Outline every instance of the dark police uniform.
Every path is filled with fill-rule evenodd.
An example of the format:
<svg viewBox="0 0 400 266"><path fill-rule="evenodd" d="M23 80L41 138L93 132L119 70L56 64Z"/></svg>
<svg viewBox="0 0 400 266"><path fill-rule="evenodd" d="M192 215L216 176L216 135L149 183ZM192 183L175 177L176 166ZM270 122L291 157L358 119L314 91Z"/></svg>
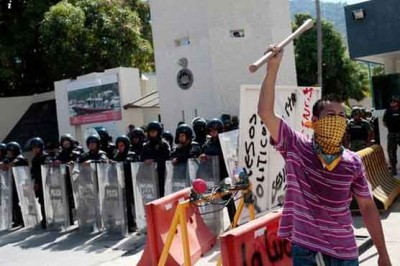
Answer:
<svg viewBox="0 0 400 266"><path fill-rule="evenodd" d="M392 168L392 174L396 175L397 173L396 167L397 163L397 146L400 145L400 108L396 110L390 109L386 110L384 115L383 120L384 123L388 129L388 135L387 139L388 139L387 149L391 166Z"/></svg>
<svg viewBox="0 0 400 266"><path fill-rule="evenodd" d="M351 119L347 126L347 132L349 139L349 145L350 143L349 149L353 151L358 151L367 147L370 131L371 133L371 127L367 120L362 119L357 121L358 120Z"/></svg>

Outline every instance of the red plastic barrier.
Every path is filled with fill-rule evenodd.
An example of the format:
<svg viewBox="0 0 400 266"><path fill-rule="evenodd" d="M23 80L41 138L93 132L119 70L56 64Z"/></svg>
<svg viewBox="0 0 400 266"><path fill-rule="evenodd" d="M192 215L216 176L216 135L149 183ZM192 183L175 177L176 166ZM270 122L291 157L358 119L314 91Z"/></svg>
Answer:
<svg viewBox="0 0 400 266"><path fill-rule="evenodd" d="M279 223L281 216L281 212L270 213L246 224L227 232L220 237L221 241L222 262L224 266L241 265L246 265L250 266L254 265L273 266L287 266L292 265L291 252L291 246L289 241L284 239L278 239L277 234Z"/></svg>
<svg viewBox="0 0 400 266"><path fill-rule="evenodd" d="M145 206L147 226L147 238L145 250L138 265L157 265L168 234L175 212L177 206L180 201L188 199L190 189L185 189L149 203ZM198 207L190 207L186 209L187 225L191 259L192 264L196 262L201 256L212 248L216 241L216 237L208 228L205 224L202 218L198 213ZM166 265L184 265L183 251L181 239L181 229L179 225L172 243Z"/></svg>

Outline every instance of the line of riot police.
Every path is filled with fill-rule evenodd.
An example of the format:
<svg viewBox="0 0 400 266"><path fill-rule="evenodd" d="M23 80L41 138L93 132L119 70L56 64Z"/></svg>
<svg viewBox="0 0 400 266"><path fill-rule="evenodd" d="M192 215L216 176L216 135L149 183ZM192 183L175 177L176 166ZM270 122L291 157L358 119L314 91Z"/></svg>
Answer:
<svg viewBox="0 0 400 266"><path fill-rule="evenodd" d="M170 132L164 130L162 124L156 121L147 124L146 132L141 128L132 128L129 133L118 137L113 144L109 135L105 128L96 129L97 134L90 134L86 139L86 153L71 134L65 134L60 137L59 144L60 148L55 144L45 146L44 141L39 137L32 138L28 143L28 147L33 156L30 165L30 175L32 179L34 193L40 205L41 221L42 228L46 228L46 219L45 198L43 184L43 165L58 167L62 165L67 165L65 175L69 220L70 225L74 224L77 200L74 196L74 184L71 171L73 164L87 166L94 163L101 163L105 164L122 163L124 176L127 226L130 233L136 229L135 212L131 168L131 162L142 162L146 164L157 163L158 193L160 197L164 196L166 161L171 160L174 165L186 163L191 158L198 158L205 161L208 156L219 156L219 165L220 181L228 176L218 135L232 125L215 118L208 121L199 117L193 120L191 126L181 123L176 129L174 137ZM11 142L7 144L0 143L0 170L6 171L14 167L29 165L28 161L22 154L20 145L16 142ZM13 194L12 198L13 208L12 219L14 227L24 225L15 182L13 182ZM233 219L235 208L234 202L230 201L227 207L230 218ZM237 129L237 121L232 128Z"/></svg>

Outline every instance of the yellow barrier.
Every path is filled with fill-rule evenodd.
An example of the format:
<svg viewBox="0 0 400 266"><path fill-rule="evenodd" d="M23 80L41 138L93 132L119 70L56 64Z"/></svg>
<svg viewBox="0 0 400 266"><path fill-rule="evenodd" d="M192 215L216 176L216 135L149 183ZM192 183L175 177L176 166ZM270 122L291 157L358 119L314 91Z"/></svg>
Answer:
<svg viewBox="0 0 400 266"><path fill-rule="evenodd" d="M379 145L375 145L356 152L361 157L366 169L367 175L368 180L371 185L374 198L377 205L378 209L382 209L386 210L389 208L400 192L400 181L395 179L391 174L388 169L384 154L383 148Z"/></svg>

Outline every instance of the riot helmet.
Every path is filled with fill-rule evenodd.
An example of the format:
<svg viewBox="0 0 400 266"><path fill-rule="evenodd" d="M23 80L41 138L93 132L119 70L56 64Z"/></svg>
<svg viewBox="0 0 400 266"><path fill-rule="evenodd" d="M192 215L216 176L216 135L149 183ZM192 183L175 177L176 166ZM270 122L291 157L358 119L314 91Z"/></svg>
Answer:
<svg viewBox="0 0 400 266"><path fill-rule="evenodd" d="M204 118L200 117L195 117L197 118L193 119L192 124L193 130L196 136L196 137L201 138L205 138L205 137L207 134L207 122Z"/></svg>
<svg viewBox="0 0 400 266"><path fill-rule="evenodd" d="M179 126L178 127L176 130L176 135L178 139L180 144L184 144L184 143L192 140L193 136L193 131L191 127L186 124L183 124ZM183 140L180 135L183 134L186 136L186 140Z"/></svg>
<svg viewBox="0 0 400 266"><path fill-rule="evenodd" d="M12 141L14 142L11 142L6 145L6 149L7 153L10 152L12 152L12 157L14 157L14 158L21 154L21 147L18 142Z"/></svg>
<svg viewBox="0 0 400 266"><path fill-rule="evenodd" d="M127 152L129 150L130 146L131 143L129 139L126 135L122 135L122 136L117 137L115 144L116 144L118 151L119 152L125 152L123 153ZM124 145L124 149L121 151L120 149L120 145L121 147L120 143Z"/></svg>
<svg viewBox="0 0 400 266"><path fill-rule="evenodd" d="M67 133L63 135L60 138L60 144L62 149L67 149L65 150L73 149L73 148L75 145L75 140L73 136L69 133ZM64 142L70 142L69 147L65 147L64 144Z"/></svg>
<svg viewBox="0 0 400 266"><path fill-rule="evenodd" d="M213 120L208 121L207 126L207 130L209 134L211 130L216 130L219 132L217 133L222 133L224 128L224 126L221 120L217 118L211 119Z"/></svg>
<svg viewBox="0 0 400 266"><path fill-rule="evenodd" d="M163 132L163 128L160 122L156 121L152 121L154 122L150 122L147 127L148 139L153 142L161 139L161 135ZM151 133L155 131L158 133Z"/></svg>
<svg viewBox="0 0 400 266"><path fill-rule="evenodd" d="M131 131L129 135L131 143L134 144L136 144L135 141L135 139L138 139L138 141L137 143L142 143L145 139L145 134L143 129L139 127L140 128L135 128Z"/></svg>
<svg viewBox="0 0 400 266"><path fill-rule="evenodd" d="M95 143L97 145L96 149L100 149L100 139L98 135L96 135L92 134L94 135L89 135L86 140L86 144L88 149L90 150L90 144Z"/></svg>

